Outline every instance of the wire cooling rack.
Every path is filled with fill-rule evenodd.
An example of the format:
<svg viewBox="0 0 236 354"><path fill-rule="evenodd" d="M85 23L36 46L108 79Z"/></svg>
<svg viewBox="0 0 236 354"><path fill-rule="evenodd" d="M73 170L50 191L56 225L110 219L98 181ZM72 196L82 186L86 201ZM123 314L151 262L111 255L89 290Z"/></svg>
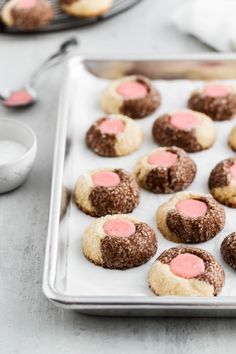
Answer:
<svg viewBox="0 0 236 354"><path fill-rule="evenodd" d="M108 12L102 16L97 17L85 18L76 18L68 15L61 11L58 5L59 0L51 0L52 6L53 4L54 12L55 16L53 21L49 24L41 28L32 31L21 30L14 28L7 28L0 20L0 33L13 34L45 33L59 31L67 29L71 29L84 26L91 25L110 18L130 8L143 0L113 0L113 4L109 12ZM0 0L0 10L6 1L7 0Z"/></svg>

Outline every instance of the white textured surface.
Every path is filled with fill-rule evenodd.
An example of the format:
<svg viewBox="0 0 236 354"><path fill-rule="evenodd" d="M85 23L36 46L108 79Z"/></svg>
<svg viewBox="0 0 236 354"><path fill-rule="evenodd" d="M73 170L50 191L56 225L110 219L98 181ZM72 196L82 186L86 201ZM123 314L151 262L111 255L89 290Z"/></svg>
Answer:
<svg viewBox="0 0 236 354"><path fill-rule="evenodd" d="M41 101L29 110L16 113L0 108L0 115L20 119L30 125L36 132L39 144L39 151L34 169L26 184L13 193L0 197L0 277L1 281L0 302L1 313L0 320L0 352L6 354L70 354L99 353L103 354L144 353L151 354L156 352L169 354L182 353L224 353L235 354L236 339L235 335L236 319L134 319L89 317L61 310L48 303L41 292L41 284L44 250L47 228L53 145L60 78L60 69L53 69L50 80L47 75L43 76L38 83ZM30 37L20 37L0 36L0 78L0 88L20 83L30 71L64 39L74 33L81 41L81 49L90 53L119 53L128 51L152 57L159 54L207 51L206 47L190 37L183 37L166 21L174 8L184 0L144 0L142 4L120 16L100 25L64 33Z"/></svg>

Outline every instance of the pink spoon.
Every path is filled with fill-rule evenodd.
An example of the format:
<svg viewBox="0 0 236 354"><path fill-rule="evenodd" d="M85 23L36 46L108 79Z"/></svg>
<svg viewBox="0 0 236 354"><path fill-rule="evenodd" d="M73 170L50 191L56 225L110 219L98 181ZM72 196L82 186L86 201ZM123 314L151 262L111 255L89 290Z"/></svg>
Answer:
<svg viewBox="0 0 236 354"><path fill-rule="evenodd" d="M25 107L29 106L33 104L37 101L37 94L35 88L35 84L38 77L42 72L50 67L55 65L63 61L66 57L69 51L72 46L77 46L78 42L76 38L71 38L61 44L57 52L53 54L38 67L31 76L29 82L25 85L20 88L13 90L8 89L0 93L0 103L8 108L16 108Z"/></svg>

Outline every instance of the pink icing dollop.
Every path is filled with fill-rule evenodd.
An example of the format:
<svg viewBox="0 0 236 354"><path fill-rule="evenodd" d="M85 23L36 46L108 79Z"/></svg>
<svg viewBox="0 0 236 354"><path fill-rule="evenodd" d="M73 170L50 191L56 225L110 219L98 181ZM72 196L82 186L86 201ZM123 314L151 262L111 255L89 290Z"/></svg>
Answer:
<svg viewBox="0 0 236 354"><path fill-rule="evenodd" d="M161 152L156 152L150 155L147 160L149 164L154 165L161 167L168 167L172 166L176 164L178 160L178 156L175 154L171 152L165 151L159 151Z"/></svg>
<svg viewBox="0 0 236 354"><path fill-rule="evenodd" d="M117 91L118 94L128 99L137 99L145 97L147 93L147 88L144 84L134 81L125 81L118 86Z"/></svg>
<svg viewBox="0 0 236 354"><path fill-rule="evenodd" d="M125 126L124 122L120 120L110 119L106 119L100 124L99 128L101 132L101 133L106 134L118 134L124 131Z"/></svg>
<svg viewBox="0 0 236 354"><path fill-rule="evenodd" d="M37 5L37 0L18 0L16 7L22 9L28 9L33 7Z"/></svg>
<svg viewBox="0 0 236 354"><path fill-rule="evenodd" d="M207 204L202 201L193 199L187 199L181 201L176 204L176 208L179 213L184 216L192 218L195 218L203 216L206 214L208 209Z"/></svg>
<svg viewBox="0 0 236 354"><path fill-rule="evenodd" d="M210 84L212 85L207 85L204 90L204 93L206 96L215 98L218 97L222 97L226 96L230 93L230 89L228 87L221 84Z"/></svg>
<svg viewBox="0 0 236 354"><path fill-rule="evenodd" d="M118 174L110 171L100 171L92 175L92 180L95 186L109 187L113 187L117 186L120 182L120 178Z"/></svg>
<svg viewBox="0 0 236 354"><path fill-rule="evenodd" d="M235 180L236 178L236 160L233 165L230 167L230 171L231 175Z"/></svg>
<svg viewBox="0 0 236 354"><path fill-rule="evenodd" d="M171 115L171 125L175 127L182 130L190 130L199 125L200 121L200 119L198 115L192 112L178 112Z"/></svg>
<svg viewBox="0 0 236 354"><path fill-rule="evenodd" d="M203 260L199 257L195 255L187 253L183 254L180 254L173 259L170 263L170 269L172 273L183 278L187 278L188 279L196 277L204 273L205 269L205 265Z"/></svg>
<svg viewBox="0 0 236 354"><path fill-rule="evenodd" d="M22 91L13 92L10 96L4 103L5 107L6 106L12 107L20 105L29 104L33 102L33 98L31 94L26 90L20 90Z"/></svg>
<svg viewBox="0 0 236 354"><path fill-rule="evenodd" d="M135 233L135 225L131 221L122 219L113 219L115 220L110 220L106 222L103 226L104 231L107 235L111 236L122 237L128 237Z"/></svg>

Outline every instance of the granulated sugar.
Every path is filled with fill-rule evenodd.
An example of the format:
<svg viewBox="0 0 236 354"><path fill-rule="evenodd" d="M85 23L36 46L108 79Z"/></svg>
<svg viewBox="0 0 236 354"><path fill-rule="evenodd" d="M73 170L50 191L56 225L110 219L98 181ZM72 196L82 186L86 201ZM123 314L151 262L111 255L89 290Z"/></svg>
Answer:
<svg viewBox="0 0 236 354"><path fill-rule="evenodd" d="M24 155L27 150L27 149L23 144L10 140L0 140L0 166L6 164L16 161L16 160Z"/></svg>

